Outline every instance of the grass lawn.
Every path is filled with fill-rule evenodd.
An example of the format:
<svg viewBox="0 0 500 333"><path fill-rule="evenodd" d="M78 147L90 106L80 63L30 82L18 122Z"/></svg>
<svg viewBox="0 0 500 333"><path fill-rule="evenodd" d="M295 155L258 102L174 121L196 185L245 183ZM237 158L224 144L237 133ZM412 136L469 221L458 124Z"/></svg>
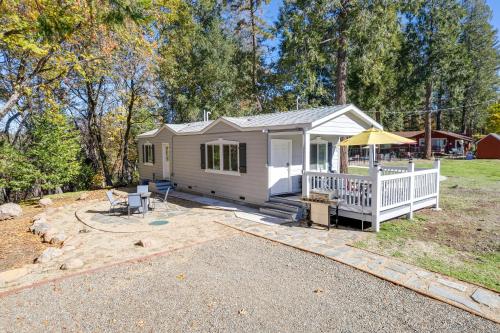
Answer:
<svg viewBox="0 0 500 333"><path fill-rule="evenodd" d="M462 280L482 285L500 292L500 160L442 160L440 173L448 178L441 182L441 198L440 203L442 211L423 210L416 212L414 220L398 219L382 223L380 233L370 235L366 241L355 243L355 246L398 258L403 261ZM351 167L349 172L361 174L366 173L367 169ZM422 162L416 161L416 167L430 167L432 163L426 161ZM405 165L406 161L388 163L395 165Z"/></svg>

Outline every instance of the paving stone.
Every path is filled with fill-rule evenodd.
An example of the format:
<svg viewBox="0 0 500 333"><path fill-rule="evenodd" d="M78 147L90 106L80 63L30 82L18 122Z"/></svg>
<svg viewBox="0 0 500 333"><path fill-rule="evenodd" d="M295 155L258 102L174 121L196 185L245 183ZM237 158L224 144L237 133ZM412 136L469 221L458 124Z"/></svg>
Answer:
<svg viewBox="0 0 500 333"><path fill-rule="evenodd" d="M155 247L157 245L155 241L151 239L145 238L147 239L142 239L135 243L135 245L140 246L146 248Z"/></svg>
<svg viewBox="0 0 500 333"><path fill-rule="evenodd" d="M422 278L426 278L432 276L433 273L428 271L418 270L414 270L414 273L418 276Z"/></svg>
<svg viewBox="0 0 500 333"><path fill-rule="evenodd" d="M81 259L77 258L73 258L63 263L60 268L62 270L69 270L76 269L80 268L84 266L84 262Z"/></svg>
<svg viewBox="0 0 500 333"><path fill-rule="evenodd" d="M446 279L438 278L437 281L438 282L441 284L446 286L460 291L465 292L467 288L468 287L462 284L447 280Z"/></svg>
<svg viewBox="0 0 500 333"><path fill-rule="evenodd" d="M500 308L500 296L497 294L493 292L480 288L478 288L472 295L471 297L477 302L481 303L489 307L494 308Z"/></svg>
<svg viewBox="0 0 500 333"><path fill-rule="evenodd" d="M423 280L415 276L414 276L405 282L405 285L407 285L407 286L422 290L427 290L427 287Z"/></svg>
<svg viewBox="0 0 500 333"><path fill-rule="evenodd" d="M402 280L403 276L402 274L396 271L390 269L384 268L383 270L378 272L379 273L383 276L391 280L398 281Z"/></svg>
<svg viewBox="0 0 500 333"><path fill-rule="evenodd" d="M31 271L26 267L23 267L19 268L6 271L0 273L0 286L5 285L14 281L28 274Z"/></svg>
<svg viewBox="0 0 500 333"><path fill-rule="evenodd" d="M386 265L386 267L390 269L400 273L402 274L406 274L408 271L408 269L399 264L392 262Z"/></svg>
<svg viewBox="0 0 500 333"><path fill-rule="evenodd" d="M351 257L346 257L348 258L344 258L344 261L349 264L355 266L361 265L361 264L365 262L365 260L361 258Z"/></svg>
<svg viewBox="0 0 500 333"><path fill-rule="evenodd" d="M436 295L452 301L463 305L475 311L480 312L481 312L481 310L479 306L475 303L468 297L460 295L458 295L450 291L449 290L434 284L431 284L428 291Z"/></svg>

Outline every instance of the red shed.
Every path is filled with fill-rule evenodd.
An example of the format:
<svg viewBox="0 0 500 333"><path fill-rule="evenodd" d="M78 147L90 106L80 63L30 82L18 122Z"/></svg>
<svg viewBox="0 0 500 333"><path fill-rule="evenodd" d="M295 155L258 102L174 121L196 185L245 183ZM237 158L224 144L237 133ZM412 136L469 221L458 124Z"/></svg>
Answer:
<svg viewBox="0 0 500 333"><path fill-rule="evenodd" d="M481 159L500 159L500 135L495 133L491 133L486 136L477 142L476 147L476 158Z"/></svg>

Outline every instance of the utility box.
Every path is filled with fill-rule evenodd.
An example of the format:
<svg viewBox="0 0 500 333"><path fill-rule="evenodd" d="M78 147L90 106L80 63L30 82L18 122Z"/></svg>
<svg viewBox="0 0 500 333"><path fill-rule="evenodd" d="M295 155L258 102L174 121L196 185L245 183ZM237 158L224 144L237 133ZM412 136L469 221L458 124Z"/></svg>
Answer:
<svg viewBox="0 0 500 333"><path fill-rule="evenodd" d="M330 204L327 202L317 202L311 201L310 204L311 205L310 212L310 218L312 222L319 225L323 225L329 227L330 225L330 210L329 212Z"/></svg>

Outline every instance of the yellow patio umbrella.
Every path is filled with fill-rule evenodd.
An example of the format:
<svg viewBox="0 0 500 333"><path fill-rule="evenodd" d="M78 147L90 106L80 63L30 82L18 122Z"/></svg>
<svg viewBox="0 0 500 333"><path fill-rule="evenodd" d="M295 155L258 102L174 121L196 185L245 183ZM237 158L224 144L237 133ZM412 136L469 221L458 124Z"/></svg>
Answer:
<svg viewBox="0 0 500 333"><path fill-rule="evenodd" d="M360 146L369 145L370 147L369 167L373 167L375 156L375 145L388 144L412 144L416 143L416 141L384 131L380 129L372 128L366 130L339 143L340 146L345 146L362 145Z"/></svg>
<svg viewBox="0 0 500 333"><path fill-rule="evenodd" d="M375 128L371 128L366 130L339 143L340 146L365 145L395 144L409 144L416 143L416 141L400 136Z"/></svg>

